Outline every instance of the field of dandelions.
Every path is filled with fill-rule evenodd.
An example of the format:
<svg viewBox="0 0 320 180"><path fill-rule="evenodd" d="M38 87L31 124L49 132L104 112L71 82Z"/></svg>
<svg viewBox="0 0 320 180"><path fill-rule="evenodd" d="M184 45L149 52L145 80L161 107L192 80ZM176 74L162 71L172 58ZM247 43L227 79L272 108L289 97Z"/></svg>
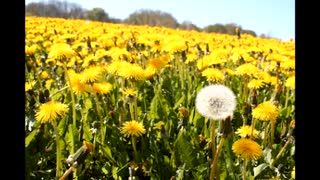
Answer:
<svg viewBox="0 0 320 180"><path fill-rule="evenodd" d="M25 179L110 179L189 180L224 179L234 180L273 179L295 179L295 45L294 41L284 41L254 37L237 31L237 35L229 35L168 29L161 27L135 26L88 21L33 17L26 16L26 23L25 53Z"/></svg>

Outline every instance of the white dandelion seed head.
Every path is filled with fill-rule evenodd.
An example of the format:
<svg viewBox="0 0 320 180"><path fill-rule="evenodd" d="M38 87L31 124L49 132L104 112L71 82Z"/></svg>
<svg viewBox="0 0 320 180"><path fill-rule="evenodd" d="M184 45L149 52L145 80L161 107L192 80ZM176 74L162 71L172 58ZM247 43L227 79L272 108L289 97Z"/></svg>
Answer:
<svg viewBox="0 0 320 180"><path fill-rule="evenodd" d="M227 118L229 116L233 116L234 111L236 107L236 97L232 90L229 88L223 85L219 84L214 84L216 85L209 85L202 88L197 95L196 100L196 108L199 113L203 116L212 120L223 120Z"/></svg>

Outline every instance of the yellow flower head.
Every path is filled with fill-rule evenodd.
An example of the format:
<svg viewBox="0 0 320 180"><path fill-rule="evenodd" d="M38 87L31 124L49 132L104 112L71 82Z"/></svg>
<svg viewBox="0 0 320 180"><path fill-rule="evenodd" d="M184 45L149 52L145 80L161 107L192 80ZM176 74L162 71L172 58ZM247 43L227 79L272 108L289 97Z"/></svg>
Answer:
<svg viewBox="0 0 320 180"><path fill-rule="evenodd" d="M43 71L40 75L41 78L44 79L48 79L49 77L49 75L47 71Z"/></svg>
<svg viewBox="0 0 320 180"><path fill-rule="evenodd" d="M25 54L27 55L31 55L35 54L36 51L38 47L38 45L34 44L32 45L29 47L30 46L25 46Z"/></svg>
<svg viewBox="0 0 320 180"><path fill-rule="evenodd" d="M79 80L83 83L92 83L99 79L101 74L102 73L104 69L100 66L93 66L91 67L90 67L84 70L81 74L81 80Z"/></svg>
<svg viewBox="0 0 320 180"><path fill-rule="evenodd" d="M50 89L52 84L54 81L53 79L48 79L47 81L46 79L45 86L47 89Z"/></svg>
<svg viewBox="0 0 320 180"><path fill-rule="evenodd" d="M279 112L278 113L278 108L273 104L269 101L267 101L260 104L252 110L252 116L257 119L265 121L272 120L270 121L275 121L277 119Z"/></svg>
<svg viewBox="0 0 320 180"><path fill-rule="evenodd" d="M57 117L65 115L68 111L68 106L59 102L53 101L49 101L41 105L38 112L36 114L36 120L37 120L42 123L46 123L56 119Z"/></svg>
<svg viewBox="0 0 320 180"><path fill-rule="evenodd" d="M252 79L248 84L248 88L253 89L258 89L264 86L264 84L262 80Z"/></svg>
<svg viewBox="0 0 320 180"><path fill-rule="evenodd" d="M34 81L30 81L32 82L25 82L25 92L26 92L32 89L32 88L36 82Z"/></svg>
<svg viewBox="0 0 320 180"><path fill-rule="evenodd" d="M145 133L146 131L143 124L138 122L134 120L130 120L132 121L128 121L124 123L122 128L121 129L121 133L128 137L130 136L134 136L138 137Z"/></svg>
<svg viewBox="0 0 320 180"><path fill-rule="evenodd" d="M219 69L213 68L208 68L203 71L202 72L202 76L205 76L206 77L208 81L215 82L220 82L224 80L224 75Z"/></svg>
<svg viewBox="0 0 320 180"><path fill-rule="evenodd" d="M118 70L117 74L122 77L126 78L127 79L131 79L142 80L146 78L145 73L144 75L144 70L140 65L136 64L132 64L128 63L127 65L123 66L119 69Z"/></svg>
<svg viewBox="0 0 320 180"><path fill-rule="evenodd" d="M291 89L295 89L295 76L293 76L289 77L286 81L285 86L291 88Z"/></svg>
<svg viewBox="0 0 320 180"><path fill-rule="evenodd" d="M132 88L125 88L123 91L123 93L126 97L129 96L136 96L138 91Z"/></svg>
<svg viewBox="0 0 320 180"><path fill-rule="evenodd" d="M251 64L247 63L247 64L240 65L236 70L235 74L238 75L242 76L247 75L251 77L252 77L256 76L259 72L260 70L255 66Z"/></svg>
<svg viewBox="0 0 320 180"><path fill-rule="evenodd" d="M70 58L75 55L75 51L67 44L63 43L58 43L53 45L52 45L50 49L50 51L48 55L48 58L54 58L52 59L59 58L64 57L64 56L68 58Z"/></svg>
<svg viewBox="0 0 320 180"><path fill-rule="evenodd" d="M237 134L241 137L243 138L250 137L251 135L252 126L246 125L243 126L237 129L238 130L234 133ZM257 138L259 134L259 130L258 132L255 128L253 131L253 137L256 138Z"/></svg>
<svg viewBox="0 0 320 180"><path fill-rule="evenodd" d="M236 155L248 160L255 160L259 159L262 155L263 152L261 146L256 142L250 139L244 138L242 138L238 140L232 145L232 149L233 151Z"/></svg>
<svg viewBox="0 0 320 180"><path fill-rule="evenodd" d="M82 93L87 92L91 92L91 90L90 86L82 82L81 79L82 79L81 74L79 74L73 71L74 70L70 70L69 69L68 74L70 77L71 84L72 90L75 94L80 95Z"/></svg>
<svg viewBox="0 0 320 180"><path fill-rule="evenodd" d="M112 90L112 86L111 84L107 82L102 82L104 83L94 83L93 86L95 92L101 94L107 94Z"/></svg>
<svg viewBox="0 0 320 180"><path fill-rule="evenodd" d="M154 58L150 59L147 67L154 69L155 72L156 70L156 72L162 69L167 63L170 57L165 55L160 56L162 57Z"/></svg>

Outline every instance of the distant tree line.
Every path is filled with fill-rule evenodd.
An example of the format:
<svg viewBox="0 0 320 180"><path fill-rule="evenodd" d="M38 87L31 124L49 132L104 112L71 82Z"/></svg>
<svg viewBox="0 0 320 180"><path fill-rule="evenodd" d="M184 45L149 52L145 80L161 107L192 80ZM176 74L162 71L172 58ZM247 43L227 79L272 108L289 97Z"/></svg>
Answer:
<svg viewBox="0 0 320 180"><path fill-rule="evenodd" d="M108 13L103 9L98 7L90 10L83 9L79 4L75 3L70 3L66 1L50 0L45 2L34 2L30 3L25 6L25 10L26 16L53 17L63 18L70 19L81 19L104 22L105 22L134 25L139 25L160 26L177 29L188 30L194 30L200 32L205 32L212 33L210 32L225 34L236 35L235 28L239 28L240 32L243 34L245 33L250 34L256 37L257 35L254 31L250 30L242 29L242 27L234 23L225 24L225 25L217 23L218 24L209 25L203 28L198 27L190 21L185 21L180 24L171 14L157 10L152 10L142 9L135 12L129 15L129 17L123 20L116 18L110 17ZM267 37L264 33L259 37Z"/></svg>

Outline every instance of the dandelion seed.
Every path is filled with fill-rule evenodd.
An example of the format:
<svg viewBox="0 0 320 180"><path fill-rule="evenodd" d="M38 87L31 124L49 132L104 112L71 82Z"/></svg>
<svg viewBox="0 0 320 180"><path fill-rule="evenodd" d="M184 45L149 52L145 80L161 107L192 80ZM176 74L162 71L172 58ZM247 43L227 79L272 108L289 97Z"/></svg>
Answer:
<svg viewBox="0 0 320 180"><path fill-rule="evenodd" d="M211 85L207 86L200 90L196 98L196 108L201 115L207 118L209 118L213 120L221 120L225 119L230 116L233 116L234 111L236 107L236 97L232 91L227 87L223 85L218 84L216 85Z"/></svg>

